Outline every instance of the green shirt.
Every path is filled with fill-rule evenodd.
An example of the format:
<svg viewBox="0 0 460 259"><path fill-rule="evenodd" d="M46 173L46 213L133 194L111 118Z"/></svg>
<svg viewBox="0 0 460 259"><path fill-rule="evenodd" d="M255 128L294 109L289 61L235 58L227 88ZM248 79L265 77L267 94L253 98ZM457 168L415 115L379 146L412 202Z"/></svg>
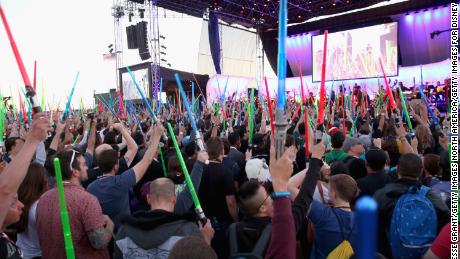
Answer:
<svg viewBox="0 0 460 259"><path fill-rule="evenodd" d="M347 153L346 153L342 150L332 150L330 153L325 156L326 163L330 164L331 162L335 160L338 161L343 161L348 157Z"/></svg>

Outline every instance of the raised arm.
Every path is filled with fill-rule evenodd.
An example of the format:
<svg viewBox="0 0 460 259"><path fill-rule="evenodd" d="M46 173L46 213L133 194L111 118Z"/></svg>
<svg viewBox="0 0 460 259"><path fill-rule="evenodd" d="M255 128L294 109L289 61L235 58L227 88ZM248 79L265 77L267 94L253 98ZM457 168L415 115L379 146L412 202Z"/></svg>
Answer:
<svg viewBox="0 0 460 259"><path fill-rule="evenodd" d="M128 166L129 167L137 153L138 149L138 147L136 143L126 128L120 123L117 123L113 125L114 129L115 129L120 132L123 138L126 141L127 145L127 151L124 157Z"/></svg>
<svg viewBox="0 0 460 259"><path fill-rule="evenodd" d="M96 119L92 119L90 125L90 132L86 152L92 155L94 154L96 139Z"/></svg>
<svg viewBox="0 0 460 259"><path fill-rule="evenodd" d="M152 141L149 146L140 162L137 163L133 168L136 178L136 183L142 178L150 165L158 148L159 142L164 130L163 126L160 124L156 124L154 128L153 134Z"/></svg>

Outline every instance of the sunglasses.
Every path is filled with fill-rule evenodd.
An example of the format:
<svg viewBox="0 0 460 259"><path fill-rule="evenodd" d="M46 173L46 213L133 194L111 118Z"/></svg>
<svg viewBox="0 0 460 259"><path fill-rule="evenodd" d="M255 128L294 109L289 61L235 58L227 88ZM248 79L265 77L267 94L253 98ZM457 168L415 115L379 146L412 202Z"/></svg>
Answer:
<svg viewBox="0 0 460 259"><path fill-rule="evenodd" d="M75 156L76 153L80 154L81 153L77 151L72 149L73 154L72 155L70 163L69 167L70 165L70 169L71 171L73 170L73 166L72 165L74 161L75 157Z"/></svg>

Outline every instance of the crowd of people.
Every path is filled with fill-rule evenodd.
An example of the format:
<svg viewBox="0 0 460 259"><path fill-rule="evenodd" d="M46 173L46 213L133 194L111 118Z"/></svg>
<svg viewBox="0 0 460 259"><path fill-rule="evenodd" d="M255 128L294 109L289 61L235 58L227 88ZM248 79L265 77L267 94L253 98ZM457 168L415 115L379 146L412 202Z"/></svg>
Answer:
<svg viewBox="0 0 460 259"><path fill-rule="evenodd" d="M213 106L204 104L196 117L205 149L199 150L188 116L169 105L164 105L156 123L143 107L135 119L118 119L108 110L92 112L75 111L63 120L52 120L49 113L37 113L29 123L23 123L11 110L4 122L7 127L0 171L0 258L12 259L23 258L67 258L53 160L59 158L75 258L316 258L355 258L360 248L355 208L357 201L364 196L373 197L378 207L377 258L450 258L450 166L448 149L450 116L434 109L434 119L423 101L416 98L407 101L410 118L400 115L403 109L400 97L394 110L381 90L379 101L359 99L352 105L344 105L346 97L333 98L325 108L324 123L318 123L318 115L312 104L289 102L285 110L288 123L284 152L279 158L275 155L274 134L270 126L268 107L242 100L237 102L232 100ZM188 172L207 220L198 220L193 195L185 180ZM173 138L177 139L181 155L186 162L183 166L174 146ZM166 125L169 121L174 127L174 136L167 135ZM254 104L254 115L245 109ZM254 133L249 132L251 119L254 123Z"/></svg>

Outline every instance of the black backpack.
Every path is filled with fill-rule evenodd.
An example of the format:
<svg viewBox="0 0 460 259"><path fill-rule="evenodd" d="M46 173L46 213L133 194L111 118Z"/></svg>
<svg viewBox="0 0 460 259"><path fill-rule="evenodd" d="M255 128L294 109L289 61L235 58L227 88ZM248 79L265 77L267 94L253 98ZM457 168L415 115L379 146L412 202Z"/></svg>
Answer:
<svg viewBox="0 0 460 259"><path fill-rule="evenodd" d="M229 228L230 246L230 257L228 258L235 259L263 259L264 257L265 251L270 239L271 235L272 225L271 223L267 224L263 230L261 235L255 245L253 250L248 253L242 253L238 252L238 244L236 227L236 223L232 223Z"/></svg>

